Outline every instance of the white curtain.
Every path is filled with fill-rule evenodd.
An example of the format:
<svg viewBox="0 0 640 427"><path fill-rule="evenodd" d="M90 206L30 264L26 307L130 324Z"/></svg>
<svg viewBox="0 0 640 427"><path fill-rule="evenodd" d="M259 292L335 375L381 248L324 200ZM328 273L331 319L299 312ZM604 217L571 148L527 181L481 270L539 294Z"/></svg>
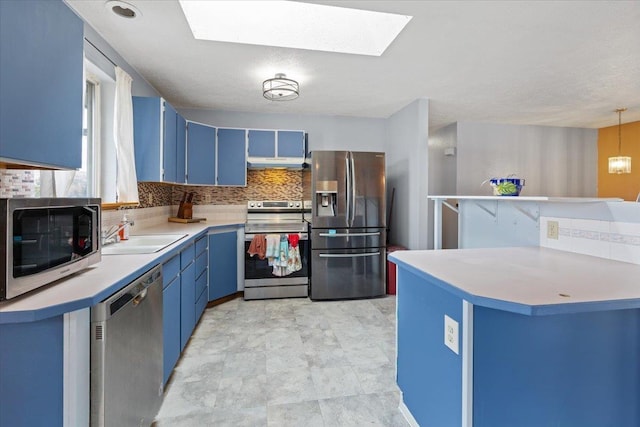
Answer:
<svg viewBox="0 0 640 427"><path fill-rule="evenodd" d="M135 165L133 131L133 113L131 87L132 79L124 70L116 66L115 68L116 80L116 90L114 106L114 138L116 146L117 166L117 200L119 203L130 202L139 202Z"/></svg>
<svg viewBox="0 0 640 427"><path fill-rule="evenodd" d="M76 173L74 170L66 171L40 170L40 197L64 197L68 196L68 193Z"/></svg>

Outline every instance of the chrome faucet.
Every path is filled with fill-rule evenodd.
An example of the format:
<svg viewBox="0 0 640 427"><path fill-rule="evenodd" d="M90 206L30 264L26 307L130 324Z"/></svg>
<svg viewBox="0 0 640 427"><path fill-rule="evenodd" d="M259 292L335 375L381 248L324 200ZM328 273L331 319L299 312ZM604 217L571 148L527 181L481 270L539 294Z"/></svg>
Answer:
<svg viewBox="0 0 640 427"><path fill-rule="evenodd" d="M101 245L104 246L118 241L119 240L115 237L119 231L123 229L127 225L134 226L134 220L128 220L119 224L111 226L107 231L102 233L101 240Z"/></svg>

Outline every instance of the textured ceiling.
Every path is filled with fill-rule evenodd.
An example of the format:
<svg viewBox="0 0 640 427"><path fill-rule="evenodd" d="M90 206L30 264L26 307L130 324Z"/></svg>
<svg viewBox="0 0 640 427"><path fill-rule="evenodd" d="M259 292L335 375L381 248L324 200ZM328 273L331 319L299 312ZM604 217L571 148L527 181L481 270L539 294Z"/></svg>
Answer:
<svg viewBox="0 0 640 427"><path fill-rule="evenodd" d="M256 112L314 114L386 118L417 98L428 98L430 102L430 127L434 129L458 121L472 121L598 128L617 124L616 107L628 107L622 118L624 123L640 120L640 1L338 1L312 2L412 15L413 19L380 58L376 57L194 40L179 4L173 0L129 0L143 13L140 19L127 20L115 15L99 0L66 0L68 4L108 41L142 76L176 107ZM261 82L279 71L300 82L300 98L287 102L269 102L261 96Z"/></svg>

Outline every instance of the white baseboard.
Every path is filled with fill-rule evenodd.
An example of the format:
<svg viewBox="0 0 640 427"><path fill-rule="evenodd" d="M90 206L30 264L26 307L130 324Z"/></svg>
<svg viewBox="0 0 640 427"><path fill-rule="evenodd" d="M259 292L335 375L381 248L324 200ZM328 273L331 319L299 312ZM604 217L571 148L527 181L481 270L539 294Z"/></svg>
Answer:
<svg viewBox="0 0 640 427"><path fill-rule="evenodd" d="M399 405L399 410L411 427L420 427L418 423L413 416L408 408L405 404L402 398Z"/></svg>

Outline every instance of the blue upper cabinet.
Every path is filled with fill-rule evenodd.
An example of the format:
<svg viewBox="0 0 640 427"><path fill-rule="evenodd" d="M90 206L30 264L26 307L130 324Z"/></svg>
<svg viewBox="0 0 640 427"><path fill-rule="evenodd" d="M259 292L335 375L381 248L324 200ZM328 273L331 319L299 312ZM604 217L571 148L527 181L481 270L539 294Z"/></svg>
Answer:
<svg viewBox="0 0 640 427"><path fill-rule="evenodd" d="M177 113L173 107L164 101L163 124L163 142L162 146L163 158L163 169L162 181L169 182L178 182L177 179Z"/></svg>
<svg viewBox="0 0 640 427"><path fill-rule="evenodd" d="M156 97L139 97L133 96L135 164L138 181L150 181L180 183L184 183L184 166L179 166L180 161L184 165L184 157L182 153L185 145L179 146L184 140L184 127L182 123L182 119L172 106L163 99Z"/></svg>
<svg viewBox="0 0 640 427"><path fill-rule="evenodd" d="M180 114L176 114L177 119L176 128L176 183L186 183L186 121Z"/></svg>
<svg viewBox="0 0 640 427"><path fill-rule="evenodd" d="M247 153L246 130L242 129L218 129L217 134L217 185L226 186L246 186L246 171Z"/></svg>
<svg viewBox="0 0 640 427"><path fill-rule="evenodd" d="M82 167L83 36L83 22L61 1L0 1L0 162L19 164L34 164L47 167L76 169Z"/></svg>
<svg viewBox="0 0 640 427"><path fill-rule="evenodd" d="M134 133L134 147L137 179L140 181L161 181L161 153L162 145L161 141L162 129L162 99L155 97L139 97L133 96L133 103Z"/></svg>
<svg viewBox="0 0 640 427"><path fill-rule="evenodd" d="M191 122L187 122L187 183L194 184L215 185L215 170L215 150L216 128L198 123Z"/></svg>
<svg viewBox="0 0 640 427"><path fill-rule="evenodd" d="M276 157L276 132L272 130L248 130L248 157Z"/></svg>
<svg viewBox="0 0 640 427"><path fill-rule="evenodd" d="M277 157L300 158L304 159L305 155L305 136L303 131L287 131L279 130L277 133Z"/></svg>

